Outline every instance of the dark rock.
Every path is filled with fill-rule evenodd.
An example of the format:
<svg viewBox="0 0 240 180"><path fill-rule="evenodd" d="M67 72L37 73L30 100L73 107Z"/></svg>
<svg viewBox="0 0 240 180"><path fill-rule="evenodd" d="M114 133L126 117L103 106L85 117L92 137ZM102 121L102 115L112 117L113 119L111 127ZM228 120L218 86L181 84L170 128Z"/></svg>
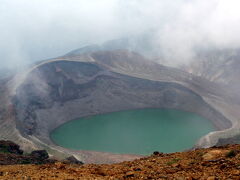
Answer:
<svg viewBox="0 0 240 180"><path fill-rule="evenodd" d="M1 140L0 143L0 152L8 153L19 154L19 155L23 154L23 152L20 148L20 146L11 141L7 141Z"/></svg>
<svg viewBox="0 0 240 180"><path fill-rule="evenodd" d="M141 171L141 168L135 168L134 171Z"/></svg>
<svg viewBox="0 0 240 180"><path fill-rule="evenodd" d="M77 157L71 156L67 158L66 157L66 161L71 164L76 164L81 165L85 164L83 162L78 160L78 159L75 158Z"/></svg>
<svg viewBox="0 0 240 180"><path fill-rule="evenodd" d="M129 178L134 177L134 172L130 171L126 173L125 178Z"/></svg>
<svg viewBox="0 0 240 180"><path fill-rule="evenodd" d="M221 170L226 168L226 164L222 164L221 166L220 164L220 168Z"/></svg>
<svg viewBox="0 0 240 180"><path fill-rule="evenodd" d="M32 151L31 156L32 156L37 159L41 160L45 160L49 158L49 156L46 150L35 150L37 151Z"/></svg>
<svg viewBox="0 0 240 180"><path fill-rule="evenodd" d="M153 155L158 156L162 156L160 155L164 154L158 151L155 151L154 150Z"/></svg>

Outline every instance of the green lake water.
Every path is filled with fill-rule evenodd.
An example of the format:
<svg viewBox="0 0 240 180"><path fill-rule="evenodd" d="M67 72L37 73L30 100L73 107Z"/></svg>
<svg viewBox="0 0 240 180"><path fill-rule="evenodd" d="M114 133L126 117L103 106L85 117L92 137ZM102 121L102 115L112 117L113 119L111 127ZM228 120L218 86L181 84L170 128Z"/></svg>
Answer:
<svg viewBox="0 0 240 180"><path fill-rule="evenodd" d="M193 113L178 110L168 109L143 109L139 110L132 110L103 114L80 118L66 123L52 131L50 135L51 139L57 144L63 147L78 150L88 150L106 152L130 154L142 154L144 155L149 154L155 151L166 152L171 152L182 151L191 148L199 138L214 130L212 123L208 120L200 116Z"/></svg>

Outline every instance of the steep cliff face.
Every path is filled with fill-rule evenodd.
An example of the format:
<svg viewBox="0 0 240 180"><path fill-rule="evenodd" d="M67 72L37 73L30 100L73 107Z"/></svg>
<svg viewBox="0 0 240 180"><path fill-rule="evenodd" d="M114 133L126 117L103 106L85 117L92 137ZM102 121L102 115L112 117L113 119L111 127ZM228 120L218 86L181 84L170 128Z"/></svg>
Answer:
<svg viewBox="0 0 240 180"><path fill-rule="evenodd" d="M237 131L239 123L237 118L238 112L238 107L231 103L235 99L219 87L219 85L204 78L193 75L178 69L166 67L152 62L136 53L124 50L117 50L115 51L103 51L66 56L48 60L36 64L23 73L15 76L12 80L7 83L9 89L5 91L6 95L6 102L11 105L13 110L12 117L4 118L7 126L9 125L8 132L1 133L7 138L11 136L11 140L19 139L15 142L23 141L30 146L35 146L39 149L43 147L48 150L50 154L74 154L82 160L88 156L95 157L100 153L92 153L80 151L74 152L54 145L49 137L49 133L58 126L68 121L79 117L122 110L142 108L172 108L195 112L205 117L213 122L217 129L222 130L210 134L199 141L197 146L204 147L215 145L220 137L228 137L233 128L229 129L232 124L235 131ZM100 157L110 158L109 154L101 154ZM10 108L4 106L5 110Z"/></svg>

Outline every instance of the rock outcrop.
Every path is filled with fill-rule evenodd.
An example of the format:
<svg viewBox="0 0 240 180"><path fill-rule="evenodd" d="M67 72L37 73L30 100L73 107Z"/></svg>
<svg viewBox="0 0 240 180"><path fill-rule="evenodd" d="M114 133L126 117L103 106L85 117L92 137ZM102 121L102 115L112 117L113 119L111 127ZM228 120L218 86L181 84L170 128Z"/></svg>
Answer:
<svg viewBox="0 0 240 180"><path fill-rule="evenodd" d="M11 153L21 155L23 154L23 150L20 149L20 146L10 141L8 141L0 140L0 152L5 153Z"/></svg>
<svg viewBox="0 0 240 180"><path fill-rule="evenodd" d="M57 161L49 158L48 153L44 150L39 150L33 151L29 154L23 154L23 150L21 150L19 145L11 141L7 141L1 140L0 143L0 165L22 164L38 164L53 163Z"/></svg>

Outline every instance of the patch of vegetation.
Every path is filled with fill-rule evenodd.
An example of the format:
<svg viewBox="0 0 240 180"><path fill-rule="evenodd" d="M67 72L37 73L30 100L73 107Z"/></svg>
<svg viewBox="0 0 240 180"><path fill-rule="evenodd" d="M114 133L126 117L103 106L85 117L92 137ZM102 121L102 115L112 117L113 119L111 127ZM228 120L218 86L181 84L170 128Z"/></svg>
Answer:
<svg viewBox="0 0 240 180"><path fill-rule="evenodd" d="M235 157L237 153L236 152L235 150L231 150L226 153L226 157L232 158L230 157Z"/></svg>
<svg viewBox="0 0 240 180"><path fill-rule="evenodd" d="M8 147L6 147L2 146L0 149L0 153L10 153L8 149Z"/></svg>
<svg viewBox="0 0 240 180"><path fill-rule="evenodd" d="M21 164L31 164L32 163L30 159L25 159L21 161Z"/></svg>
<svg viewBox="0 0 240 180"><path fill-rule="evenodd" d="M182 159L179 158L175 158L173 159L168 162L167 161L167 165L171 165L176 163L180 160Z"/></svg>
<svg viewBox="0 0 240 180"><path fill-rule="evenodd" d="M44 164L43 160L42 162L40 161L38 161L33 164L40 165Z"/></svg>

